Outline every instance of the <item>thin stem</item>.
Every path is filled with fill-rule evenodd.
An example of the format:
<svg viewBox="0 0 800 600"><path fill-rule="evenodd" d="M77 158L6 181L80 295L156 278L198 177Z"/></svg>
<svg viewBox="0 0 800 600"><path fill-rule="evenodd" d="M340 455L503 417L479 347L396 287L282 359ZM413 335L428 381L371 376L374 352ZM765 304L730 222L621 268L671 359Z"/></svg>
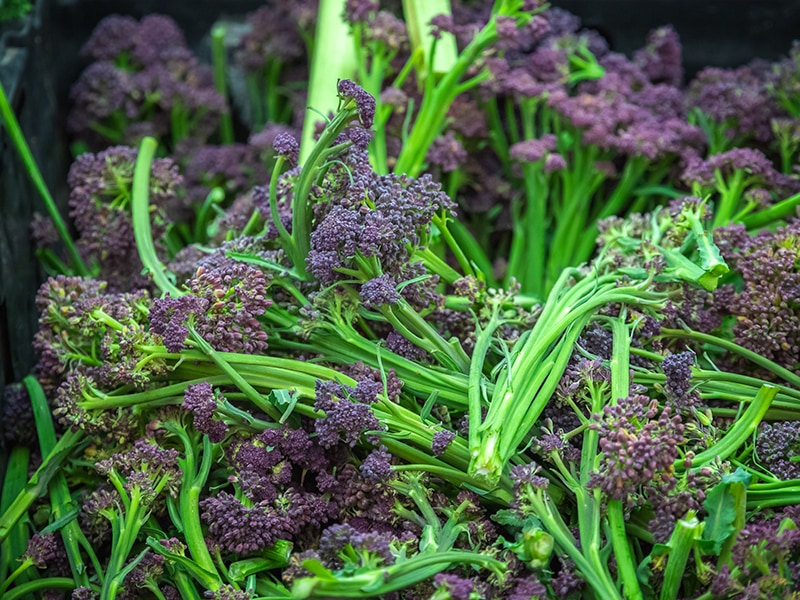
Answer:
<svg viewBox="0 0 800 600"><path fill-rule="evenodd" d="M80 276L87 276L91 273L84 263L53 198L51 195L9 102L4 89L0 84L0 116L12 142L23 163L32 183L44 201L47 211L69 256L72 269Z"/></svg>

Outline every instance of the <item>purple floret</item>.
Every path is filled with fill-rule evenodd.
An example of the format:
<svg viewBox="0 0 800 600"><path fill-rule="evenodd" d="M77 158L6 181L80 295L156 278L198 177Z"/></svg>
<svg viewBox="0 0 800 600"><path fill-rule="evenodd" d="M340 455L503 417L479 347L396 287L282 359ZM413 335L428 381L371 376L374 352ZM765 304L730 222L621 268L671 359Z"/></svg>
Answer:
<svg viewBox="0 0 800 600"><path fill-rule="evenodd" d="M447 592L452 600L470 600L474 585L470 579L465 579L454 575L443 573L438 573L434 578L434 585L439 589L444 588Z"/></svg>
<svg viewBox="0 0 800 600"><path fill-rule="evenodd" d="M446 449L455 438L456 434L449 430L444 429L438 431L434 434L431 446L431 450L434 456L440 456L445 453Z"/></svg>
<svg viewBox="0 0 800 600"><path fill-rule="evenodd" d="M370 280L361 285L360 296L365 307L369 309L377 309L386 304L392 305L398 303L401 298L400 294L397 292L395 283L389 275L385 274Z"/></svg>
<svg viewBox="0 0 800 600"><path fill-rule="evenodd" d="M390 549L387 536L374 532L361 533L348 523L331 525L322 533L319 543L319 552L328 567L336 569L343 567L342 557L342 550L349 545L358 553L367 552L379 559L387 566L395 563L395 558Z"/></svg>
<svg viewBox="0 0 800 600"><path fill-rule="evenodd" d="M186 324L192 314L198 314L203 310L204 306L200 299L190 295L186 295L176 298L167 297L154 299L149 315L150 319L151 330L162 337L162 342L169 352L177 353L184 349L186 340L189 336L189 330Z"/></svg>
<svg viewBox="0 0 800 600"><path fill-rule="evenodd" d="M510 151L511 159L523 162L536 162L540 160L556 149L556 136L552 134L544 134L541 138L522 141L511 146Z"/></svg>
<svg viewBox="0 0 800 600"><path fill-rule="evenodd" d="M717 173L724 178L733 177L740 173L747 175L751 186L754 178L762 185L772 188L789 191L794 191L798 187L795 181L777 171L771 161L759 150L752 148L735 148L726 152L713 155L704 160L696 155L687 155L682 180L688 184L695 183L712 188L718 185Z"/></svg>
<svg viewBox="0 0 800 600"><path fill-rule="evenodd" d="M156 14L146 15L141 21L135 39L135 43L133 51L133 58L143 66L147 66L162 60L167 52L176 49L186 49L186 41L182 31L175 21L168 16Z"/></svg>
<svg viewBox="0 0 800 600"><path fill-rule="evenodd" d="M237 588L230 584L224 584L217 591L208 590L204 592L204 598L216 600L251 600L255 594L255 590L251 589L242 590Z"/></svg>
<svg viewBox="0 0 800 600"><path fill-rule="evenodd" d="M194 426L197 431L208 435L211 442L217 443L223 441L228 429L227 424L214 417L218 404L211 384L204 382L202 383L188 386L184 394L184 400L182 407L193 414Z"/></svg>
<svg viewBox="0 0 800 600"><path fill-rule="evenodd" d="M595 415L595 421L589 426L599 431L601 458L600 465L590 478L589 487L598 487L611 499L636 502L636 496L644 488L663 478L671 477L672 467L679 456L679 446L684 440L683 434L684 426L679 415L674 416L670 405L660 411L657 402L643 395L633 395L619 400L617 405L604 407L602 415Z"/></svg>
<svg viewBox="0 0 800 600"><path fill-rule="evenodd" d="M356 403L346 399L347 390L342 385L335 382L329 382L317 381L315 406L317 410L324 411L326 416L315 421L315 429L318 435L319 442L323 447L330 448L342 442L352 447L359 441L364 433L368 431L376 431L382 429L380 423L373 413L369 405Z"/></svg>
<svg viewBox="0 0 800 600"><path fill-rule="evenodd" d="M538 475L540 467L534 463L530 463L522 465L517 465L511 468L509 475L514 484L515 496L525 485L535 489L543 489L549 487L549 481L545 477Z"/></svg>
<svg viewBox="0 0 800 600"><path fill-rule="evenodd" d="M290 537L291 525L286 516L277 514L268 506L258 505L246 507L232 495L221 490L217 495L200 501L201 517L208 525L211 539L225 551L244 555L260 551L273 545L276 541Z"/></svg>
<svg viewBox="0 0 800 600"><path fill-rule="evenodd" d="M13 426L6 426L1 429L0 441L10 448L16 445L31 446L37 441L35 423L31 401L24 384L7 384L0 399L0 422L6 424L13 424Z"/></svg>
<svg viewBox="0 0 800 600"><path fill-rule="evenodd" d="M351 100L355 103L359 116L360 121L363 127L368 129L372 127L376 107L375 98L368 93L362 88L352 81L347 79L339 80L338 87L338 92L340 97L344 100Z"/></svg>
<svg viewBox="0 0 800 600"><path fill-rule="evenodd" d="M97 24L90 37L81 50L81 55L99 61L114 61L132 51L139 28L139 22L131 16L109 15L103 19Z"/></svg>
<svg viewBox="0 0 800 600"><path fill-rule="evenodd" d="M539 580L535 574L534 574L518 581L508 597L508 600L532 600L530 599L545 600L547 597L547 589Z"/></svg>
<svg viewBox="0 0 800 600"><path fill-rule="evenodd" d="M299 144L295 136L290 133L280 133L274 138L273 147L276 153L285 157L292 164L297 164L299 155Z"/></svg>
<svg viewBox="0 0 800 600"><path fill-rule="evenodd" d="M692 368L695 362L695 354L691 350L667 355L662 362L662 369L666 377L665 388L667 396L677 407L682 408L694 406L699 402L699 394L692 387Z"/></svg>
<svg viewBox="0 0 800 600"><path fill-rule="evenodd" d="M682 49L678 33L672 26L665 26L652 31L648 36L646 46L635 53L634 60L646 75L652 83L665 83L676 87L681 85L683 80Z"/></svg>
<svg viewBox="0 0 800 600"><path fill-rule="evenodd" d="M190 316L194 314L194 328L217 351L257 354L267 349L267 334L258 319L273 303L267 296L268 277L259 270L249 265L226 259L220 266L210 269L199 267L194 276L188 283L191 293L177 298L166 297L155 301L150 315L151 329L162 337L165 345L172 353L183 349L189 333L187 322Z"/></svg>
<svg viewBox="0 0 800 600"><path fill-rule="evenodd" d="M461 142L452 131L448 131L447 133L435 139L428 150L428 154L427 158L429 163L440 166L445 173L457 170L455 169L467 162L469 155Z"/></svg>
<svg viewBox="0 0 800 600"><path fill-rule="evenodd" d="M800 478L800 463L792 459L800 455L800 424L796 421L782 421L784 422L766 423L761 424L756 439L756 452L760 463L781 480L787 480Z"/></svg>
<svg viewBox="0 0 800 600"><path fill-rule="evenodd" d="M772 138L771 119L782 115L780 109L767 92L765 84L750 67L745 67L728 70L710 67L700 71L690 85L687 94L687 101L690 107L699 109L715 124L722 129L726 137L731 140L743 140L751 137L760 142L768 141Z"/></svg>
<svg viewBox="0 0 800 600"><path fill-rule="evenodd" d="M55 558L58 550L57 538L54 533L47 533L43 534L34 534L28 542L27 547L23 556L34 564L37 568L42 569L47 567L47 563Z"/></svg>
<svg viewBox="0 0 800 600"><path fill-rule="evenodd" d="M181 473L178 462L178 452L173 449L164 449L144 439L139 439L129 451L113 454L110 458L96 463L95 467L99 473L104 474L114 471L126 479L125 486L129 493L134 489L138 490L142 502L149 504L153 502L158 494L163 492L175 496L178 492L181 481Z"/></svg>
<svg viewBox="0 0 800 600"><path fill-rule="evenodd" d="M386 451L385 447L382 447L369 453L360 466L359 470L362 476L368 481L375 483L381 483L389 481L393 476L394 472L391 465L392 455Z"/></svg>
<svg viewBox="0 0 800 600"><path fill-rule="evenodd" d="M741 286L725 286L713 294L723 313L735 317L733 332L736 343L787 368L796 369L800 344L800 265L800 220L795 220L773 231L763 230L752 236L748 235L740 225L717 230L725 243L720 245L723 256L733 270L742 276Z"/></svg>
<svg viewBox="0 0 800 600"><path fill-rule="evenodd" d="M78 248L87 259L98 262L101 268L101 275L109 284L111 291L125 291L149 286L149 279L141 275L142 267L133 230L130 202L132 190L133 175L138 153L136 149L123 146L115 146L97 154L87 153L80 155L71 166L68 177L70 214L79 233ZM153 160L149 185L150 201L155 208L151 214L153 234L157 239L165 232L165 209L176 201L178 192L183 180L175 163L168 158ZM114 240L114 252L109 251L109 239Z"/></svg>

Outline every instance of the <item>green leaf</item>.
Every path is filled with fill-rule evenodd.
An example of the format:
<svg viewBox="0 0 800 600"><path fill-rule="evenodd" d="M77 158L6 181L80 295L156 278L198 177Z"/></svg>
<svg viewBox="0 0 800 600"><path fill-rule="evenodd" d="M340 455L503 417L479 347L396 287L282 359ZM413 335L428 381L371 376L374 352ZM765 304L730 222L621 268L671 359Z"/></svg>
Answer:
<svg viewBox="0 0 800 600"><path fill-rule="evenodd" d="M702 544L703 549L712 554L720 555L727 540L739 530L744 524L744 513L746 505L746 491L752 479L751 475L739 467L734 473L723 476L722 480L709 491L703 505L708 514L702 539L710 544Z"/></svg>
<svg viewBox="0 0 800 600"><path fill-rule="evenodd" d="M321 580L332 582L338 581L334 574L317 559L307 559L302 562L303 568L315 575Z"/></svg>
<svg viewBox="0 0 800 600"><path fill-rule="evenodd" d="M534 528L541 527L541 522L534 515L528 515L523 518L515 511L507 509L500 509L490 519L502 525L523 530L529 530Z"/></svg>

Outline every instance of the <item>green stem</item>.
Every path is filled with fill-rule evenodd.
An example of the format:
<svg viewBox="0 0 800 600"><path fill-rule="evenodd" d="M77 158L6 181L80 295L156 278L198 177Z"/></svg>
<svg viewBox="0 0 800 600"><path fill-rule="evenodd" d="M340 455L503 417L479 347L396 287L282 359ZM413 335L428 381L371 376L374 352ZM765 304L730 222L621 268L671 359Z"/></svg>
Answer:
<svg viewBox="0 0 800 600"><path fill-rule="evenodd" d="M211 33L212 47L212 58L214 85L218 93L222 96L225 101L225 108L221 114L220 130L221 140L223 144L232 144L234 140L233 124L228 101L226 73L226 59L225 40L226 30L224 26L218 25L213 28Z"/></svg>
<svg viewBox="0 0 800 600"><path fill-rule="evenodd" d="M75 583L73 579L62 577L54 578L47 578L37 579L18 586L3 595L3 600L22 600L33 597L35 592L42 590L54 589L71 590L75 588Z"/></svg>
<svg viewBox="0 0 800 600"><path fill-rule="evenodd" d="M4 89L0 84L0 117L17 152L20 157L33 184L45 203L46 209L70 258L70 262L74 272L81 276L89 276L90 272L85 265L69 233L66 223L62 218L55 202L51 195L9 102Z"/></svg>
<svg viewBox="0 0 800 600"><path fill-rule="evenodd" d="M697 468L717 458L724 460L734 453L754 432L766 413L778 391L775 386L765 384L761 388L744 413L732 426L721 440L706 450L695 455L692 460L692 467ZM678 459L675 463L676 470L685 470L683 459Z"/></svg>
<svg viewBox="0 0 800 600"><path fill-rule="evenodd" d="M678 521L669 542L670 550L659 600L675 600L678 596L681 585L686 575L686 563L695 544L695 540L700 537L702 525L692 511L686 517Z"/></svg>
<svg viewBox="0 0 800 600"><path fill-rule="evenodd" d="M311 62L307 105L325 115L335 110L337 105L332 94L336 88L338 79L351 78L357 70L355 46L352 41L350 29L341 17L345 8L346 0L320 0L319 4L314 49ZM309 159L315 146L314 135L316 116L311 110L307 110L304 118L300 152L300 164L305 165L310 163Z"/></svg>
<svg viewBox="0 0 800 600"><path fill-rule="evenodd" d="M675 338L692 339L701 342L717 346L738 355L767 370L782 378L796 388L800 388L800 377L789 370L766 358L735 343L716 336L690 330L669 329L665 328L660 330L660 336L666 338Z"/></svg>
<svg viewBox="0 0 800 600"><path fill-rule="evenodd" d="M33 407L41 454L46 457L53 452L57 444L56 434L48 403L43 390L36 378L30 375L23 379ZM79 543L87 541L77 521L72 519L61 528L61 535L74 580L84 586L89 584L86 566L80 552ZM50 488L51 507L53 518L57 521L76 510L71 497L65 474L61 470L54 475ZM91 550L93 561L96 557ZM87 543L83 547L92 547Z"/></svg>
<svg viewBox="0 0 800 600"><path fill-rule="evenodd" d="M167 278L165 267L158 258L153 240L151 228L149 197L150 169L158 144L154 138L144 137L141 142L134 173L132 185L132 200L131 205L134 234L140 258L146 270L152 275L154 282L161 291L174 297L178 297L184 294Z"/></svg>
<svg viewBox="0 0 800 600"><path fill-rule="evenodd" d="M280 411L268 401L251 385L246 381L242 375L225 360L220 353L216 352L196 331L193 326L189 326L191 336L193 340L198 346L204 354L210 358L234 383L257 407L276 421L280 421L282 415Z"/></svg>

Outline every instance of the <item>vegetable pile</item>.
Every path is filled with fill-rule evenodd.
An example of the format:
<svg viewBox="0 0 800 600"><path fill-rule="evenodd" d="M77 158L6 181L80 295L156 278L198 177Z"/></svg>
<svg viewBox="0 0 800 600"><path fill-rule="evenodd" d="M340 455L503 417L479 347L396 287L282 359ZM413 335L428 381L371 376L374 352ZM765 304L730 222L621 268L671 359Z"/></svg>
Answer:
<svg viewBox="0 0 800 600"><path fill-rule="evenodd" d="M38 177L48 213L32 223L40 259L51 275L39 290L36 372L7 389L1 406L6 463L0 506L0 597L197 599L362 598L462 600L795 598L800 588L800 182L800 46L776 63L757 62L734 70L706 68L684 86L679 37L670 26L655 30L631 58L614 52L573 15L535 0L458 1L408 0L393 9L369 0L286 1L254 11L237 39L221 25L212 31L213 67L200 63L171 18L111 16L100 22L82 52L88 64L72 89L68 127L75 139L68 206L75 237ZM4 97L0 107L6 129L36 181L39 173Z"/></svg>

